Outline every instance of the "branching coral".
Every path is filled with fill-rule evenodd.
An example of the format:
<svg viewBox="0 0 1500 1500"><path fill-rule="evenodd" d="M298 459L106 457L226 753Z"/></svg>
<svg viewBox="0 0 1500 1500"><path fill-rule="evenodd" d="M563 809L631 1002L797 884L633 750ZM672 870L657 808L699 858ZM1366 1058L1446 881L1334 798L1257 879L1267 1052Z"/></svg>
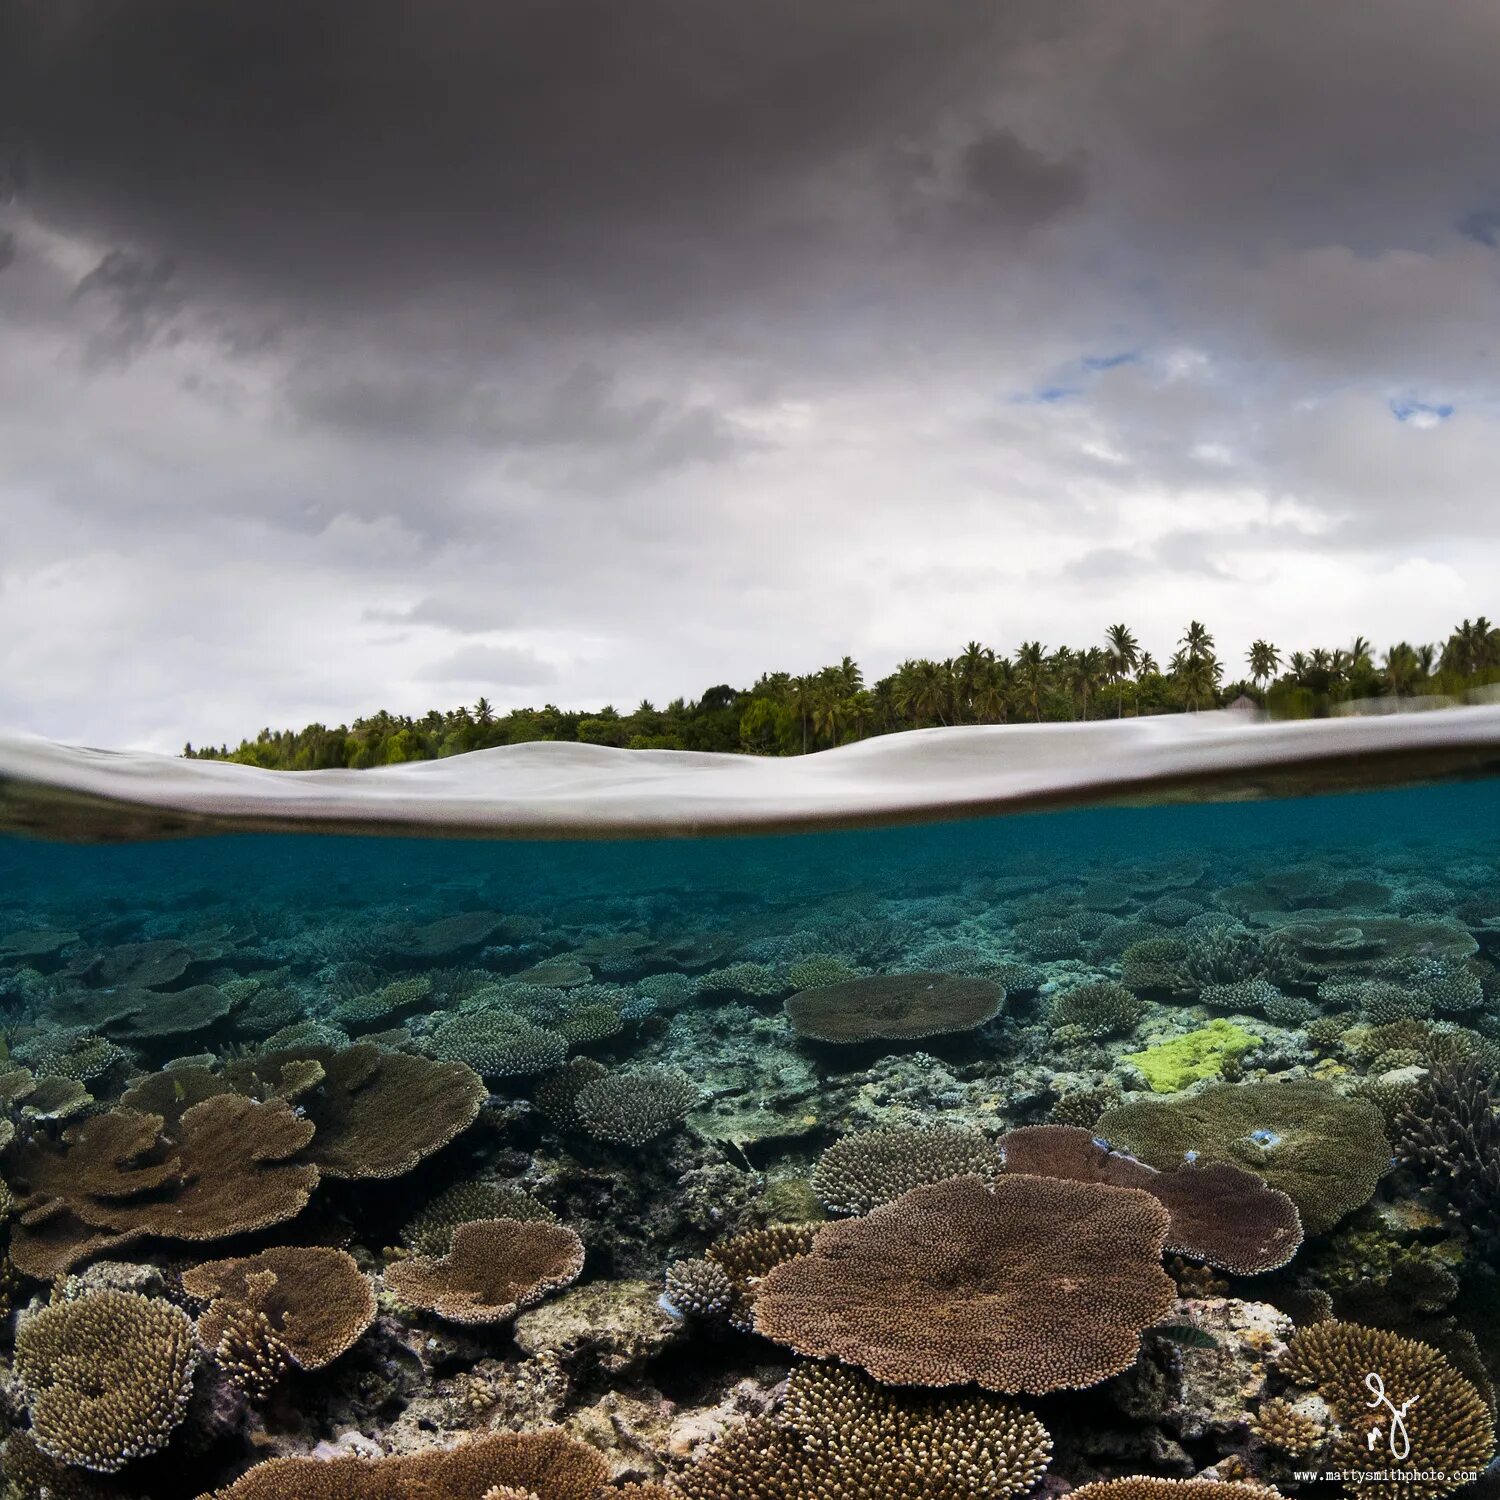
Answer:
<svg viewBox="0 0 1500 1500"><path fill-rule="evenodd" d="M1261 1038L1222 1018L1216 1018L1203 1027L1160 1042L1139 1052L1126 1054L1123 1060L1138 1070L1154 1093L1178 1093L1192 1083L1222 1076L1229 1065L1261 1044Z"/></svg>
<svg viewBox="0 0 1500 1500"><path fill-rule="evenodd" d="M1094 1039L1127 1034L1135 1029L1147 1012L1147 1005L1122 984L1114 981L1097 981L1076 986L1059 994L1053 999L1049 1013L1049 1023L1054 1032Z"/></svg>
<svg viewBox="0 0 1500 1500"><path fill-rule="evenodd" d="M1191 1153L1202 1162L1224 1161L1247 1168L1293 1199L1308 1233L1320 1233L1369 1200L1391 1160L1380 1111L1367 1100L1347 1098L1314 1079L1215 1085L1198 1094L1169 1099L1139 1099L1111 1108L1098 1120L1098 1134L1160 1169L1170 1169Z"/></svg>
<svg viewBox="0 0 1500 1500"><path fill-rule="evenodd" d="M1437 1067L1420 1083L1394 1123L1397 1157L1440 1185L1445 1208L1452 1217L1465 1224L1482 1243L1500 1245L1500 1087L1473 1062L1451 1062Z"/></svg>
<svg viewBox="0 0 1500 1500"><path fill-rule="evenodd" d="M826 1208L839 1214L862 1214L897 1197L912 1188L969 1173L993 1180L1001 1171L1001 1157L992 1138L977 1129L937 1125L929 1127L895 1127L854 1134L835 1143L822 1154L812 1174L813 1190Z"/></svg>
<svg viewBox="0 0 1500 1500"><path fill-rule="evenodd" d="M1279 1492L1274 1489L1240 1481L1196 1479L1177 1480L1147 1476L1129 1476L1084 1484L1069 1493L1080 1500L1279 1500Z"/></svg>
<svg viewBox="0 0 1500 1500"><path fill-rule="evenodd" d="M1304 1327L1296 1333L1278 1364L1283 1373L1299 1385L1315 1388L1337 1418L1328 1456L1335 1466L1359 1472L1371 1468L1368 1434L1377 1428L1386 1437L1386 1408L1371 1401L1370 1374L1378 1375L1387 1401L1402 1410L1409 1455L1398 1470L1418 1477L1395 1477L1382 1481L1348 1480L1356 1491L1369 1490L1401 1500L1418 1500L1445 1495L1461 1487L1464 1474L1484 1469L1495 1452L1495 1430L1489 1406L1471 1382L1456 1372L1439 1350L1385 1330L1330 1320Z"/></svg>
<svg viewBox="0 0 1500 1500"><path fill-rule="evenodd" d="M450 1249L454 1230L458 1225L482 1219L545 1220L555 1222L557 1216L523 1189L507 1185L482 1182L458 1182L439 1194L403 1226L402 1238L417 1254L440 1257Z"/></svg>
<svg viewBox="0 0 1500 1500"><path fill-rule="evenodd" d="M799 992L785 1002L786 1012L798 1036L833 1043L855 1043L873 1040L911 1040L939 1034L972 1030L997 1016L1006 992L989 980L930 973L914 973L870 976Z"/></svg>
<svg viewBox="0 0 1500 1500"><path fill-rule="evenodd" d="M570 1229L542 1220L525 1221L502 1219L470 1221L454 1228L450 1252L442 1257L417 1257L392 1264L386 1272L386 1287L402 1300L456 1323L481 1324L502 1322L576 1279L583 1267L584 1251L580 1238Z"/></svg>
<svg viewBox="0 0 1500 1500"><path fill-rule="evenodd" d="M835 1222L819 1230L810 1252L775 1266L758 1288L754 1314L757 1331L808 1356L833 1357L858 1365L885 1383L924 1385L977 1383L988 1390L1037 1392L1092 1385L1133 1361L1143 1329L1167 1314L1176 1289L1160 1265L1170 1218L1154 1197L1134 1189L1016 1174L991 1185L971 1175L919 1188L859 1219Z"/></svg>
<svg viewBox="0 0 1500 1500"><path fill-rule="evenodd" d="M557 1031L535 1025L502 1011L455 1015L440 1021L431 1034L432 1048L437 1057L465 1064L487 1079L535 1075L559 1068L566 1058L568 1043Z"/></svg>
<svg viewBox="0 0 1500 1500"><path fill-rule="evenodd" d="M227 1338L233 1345L245 1342L244 1331L253 1322L295 1366L308 1370L322 1368L353 1345L374 1320L376 1304L372 1285L345 1251L326 1247L279 1246L252 1256L206 1263L182 1273L183 1291L210 1304L198 1319L198 1333L207 1349L221 1351Z"/></svg>
<svg viewBox="0 0 1500 1500"><path fill-rule="evenodd" d="M672 1313L697 1317L727 1317L735 1298L735 1289L727 1271L717 1262L704 1257L675 1261L668 1267L665 1278L664 1303Z"/></svg>
<svg viewBox="0 0 1500 1500"><path fill-rule="evenodd" d="M600 1141L635 1146L641 1146L676 1127L701 1100L701 1092L679 1068L661 1065L647 1065L595 1078L580 1089L572 1101L579 1128Z"/></svg>
<svg viewBox="0 0 1500 1500"><path fill-rule="evenodd" d="M723 1269L729 1279L733 1294L726 1313L731 1324L742 1331L752 1331L755 1297L762 1280L774 1267L795 1256L809 1253L820 1224L779 1224L748 1231L719 1242L706 1251L705 1258Z"/></svg>
<svg viewBox="0 0 1500 1500"><path fill-rule="evenodd" d="M169 1304L125 1291L101 1291L74 1301L54 1303L27 1321L16 1336L15 1369L29 1400L32 1439L44 1454L68 1464L103 1473L116 1472L134 1459L162 1448L186 1415L196 1361L192 1326L186 1315Z"/></svg>
<svg viewBox="0 0 1500 1500"><path fill-rule="evenodd" d="M954 1396L889 1390L848 1369L806 1364L795 1369L789 1382L786 1405L778 1421L757 1420L722 1441L679 1481L685 1500L931 1500L1003 1500L1029 1492L1047 1468L1051 1439L1038 1419L993 1396L979 1393Z"/></svg>
<svg viewBox="0 0 1500 1500"><path fill-rule="evenodd" d="M502 1433L485 1436L450 1450L434 1449L411 1455L381 1459L347 1458L327 1460L296 1458L273 1459L255 1467L211 1500L416 1500L482 1500L492 1489L509 1490L541 1500L597 1500L610 1471L607 1462L594 1449L556 1430L536 1433Z"/></svg>

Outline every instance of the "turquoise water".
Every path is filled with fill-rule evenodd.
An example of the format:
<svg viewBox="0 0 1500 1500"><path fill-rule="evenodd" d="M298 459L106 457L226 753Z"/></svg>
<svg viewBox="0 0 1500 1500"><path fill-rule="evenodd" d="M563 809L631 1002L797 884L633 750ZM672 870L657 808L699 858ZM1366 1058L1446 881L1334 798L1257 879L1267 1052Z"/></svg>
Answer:
<svg viewBox="0 0 1500 1500"><path fill-rule="evenodd" d="M331 1360L275 1345L270 1376L251 1381L240 1346L198 1328L197 1404L110 1475L62 1458L32 1389L0 1420L105 1494L195 1495L228 1481L255 1458L341 1440L356 1451L399 1451L492 1430L587 1429L617 1476L676 1482L711 1500L710 1443L681 1436L696 1412L776 1422L776 1385L810 1348L716 1292L715 1254L747 1235L848 1216L947 1176L933 1161L980 1162L1012 1128L1063 1123L1162 1173L1229 1159L1295 1204L1302 1243L1287 1261L1245 1273L1225 1255L1169 1256L1180 1341L1132 1330L1135 1365L1062 1393L991 1382L1053 1428L1053 1474L1072 1482L1135 1469L1121 1427L1152 1425L1177 1475L1230 1458L1260 1481L1292 1486L1289 1455L1247 1435L1259 1405L1287 1383L1261 1369L1239 1424L1129 1411L1142 1361L1182 1375L1181 1327L1199 1321L1225 1342L1230 1296L1301 1325L1331 1315L1428 1343L1486 1403L1500 1369L1500 1123L1500 781L1264 803L1110 808L848 833L683 841L537 843L251 835L101 847L0 840L0 1017L7 1048L1 1175L14 1193L4 1295L22 1311L55 1282L75 1298L119 1285L197 1321L211 1308L182 1276L203 1261L315 1246L342 1251L379 1301L380 1317ZM556 1224L582 1260L502 1309L493 1285L463 1291L494 1316L465 1321L418 1295L404 1267L453 1251L463 1223ZM1364 1114L1363 1145L1345 1115L1265 1103L1229 1145L1200 1121L1178 1140L1136 1109L1292 1083ZM1347 1151L1329 1183L1310 1188L1290 1167L1292 1151ZM229 1100L241 1114L201 1160L191 1125ZM563 1350L548 1314L572 1306L588 1329ZM291 1134L269 1157L245 1146L275 1115ZM294 1329L297 1311L269 1305L267 1328ZM99 1144L124 1119L139 1128L128 1145ZM871 1131L908 1131L865 1149Z"/></svg>

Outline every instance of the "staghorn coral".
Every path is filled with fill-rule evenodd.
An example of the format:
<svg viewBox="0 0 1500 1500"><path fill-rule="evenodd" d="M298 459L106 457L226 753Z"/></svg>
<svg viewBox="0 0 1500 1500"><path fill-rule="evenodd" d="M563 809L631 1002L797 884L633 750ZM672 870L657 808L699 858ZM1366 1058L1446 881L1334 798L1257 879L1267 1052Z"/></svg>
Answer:
<svg viewBox="0 0 1500 1500"><path fill-rule="evenodd" d="M701 1092L679 1068L662 1065L646 1065L600 1076L584 1084L572 1102L579 1127L596 1140L639 1147L675 1128L701 1100Z"/></svg>
<svg viewBox="0 0 1500 1500"><path fill-rule="evenodd" d="M1440 1187L1448 1216L1466 1225L1483 1246L1500 1245L1500 1086L1473 1062L1454 1061L1438 1066L1412 1088L1412 1096L1394 1121L1396 1157Z"/></svg>
<svg viewBox="0 0 1500 1500"><path fill-rule="evenodd" d="M114 1473L133 1460L162 1448L185 1417L197 1359L191 1324L186 1315L169 1304L129 1292L107 1290L49 1306L25 1322L16 1338L15 1369L28 1398L32 1439L42 1453L61 1462L101 1473Z"/></svg>
<svg viewBox="0 0 1500 1500"><path fill-rule="evenodd" d="M283 1088L283 1075L290 1066L304 1076L308 1064L315 1063L324 1071L316 1086L298 1094L298 1104L315 1131L308 1156L326 1176L347 1179L388 1178L403 1174L466 1130L474 1121L487 1094L482 1079L463 1062L439 1061L381 1049L367 1042L340 1049L319 1047L279 1050L231 1064L225 1071L226 1081L251 1096L275 1095Z"/></svg>
<svg viewBox="0 0 1500 1500"><path fill-rule="evenodd" d="M668 1267L665 1278L664 1305L675 1314L701 1317L727 1317L735 1298L735 1289L727 1271L717 1262L703 1257L676 1261Z"/></svg>
<svg viewBox="0 0 1500 1500"><path fill-rule="evenodd" d="M441 1059L465 1064L485 1078L525 1077L548 1072L562 1066L567 1054L568 1041L557 1031L535 1025L505 1012L488 1012L456 1015L440 1021L431 1034L432 1051Z"/></svg>
<svg viewBox="0 0 1500 1500"><path fill-rule="evenodd" d="M731 1324L742 1331L752 1331L754 1302L760 1283L774 1267L791 1258L810 1251L820 1223L776 1224L748 1231L716 1243L705 1252L705 1258L723 1269L729 1279L733 1294L726 1314Z"/></svg>
<svg viewBox="0 0 1500 1500"><path fill-rule="evenodd" d="M1147 1012L1147 1004L1119 982L1105 980L1082 984L1060 993L1052 1001L1047 1018L1054 1034L1066 1030L1070 1035L1091 1039L1127 1034L1135 1029Z"/></svg>
<svg viewBox="0 0 1500 1500"><path fill-rule="evenodd" d="M1002 1159L993 1140L977 1129L937 1125L922 1127L890 1127L847 1136L829 1147L819 1159L811 1177L814 1193L829 1211L845 1214L863 1214L917 1186L937 1182L950 1177L971 1174L992 1180L1000 1174Z"/></svg>
<svg viewBox="0 0 1500 1500"><path fill-rule="evenodd" d="M787 985L796 990L812 989L849 981L858 977L858 972L843 959L833 954L810 954L805 957L790 963L785 970Z"/></svg>
<svg viewBox="0 0 1500 1500"><path fill-rule="evenodd" d="M932 973L912 973L865 977L801 992L788 998L784 1007L795 1032L802 1037L827 1042L848 1044L874 1040L911 1040L939 1034L971 1030L998 1015L1006 992L992 981Z"/></svg>
<svg viewBox="0 0 1500 1500"><path fill-rule="evenodd" d="M1241 1481L1198 1479L1178 1480L1145 1476L1128 1476L1120 1478L1087 1483L1069 1492L1080 1500L1279 1500L1279 1492L1272 1488Z"/></svg>
<svg viewBox="0 0 1500 1500"><path fill-rule="evenodd" d="M756 1330L802 1354L854 1363L885 1383L924 1385L978 1384L991 1391L1035 1393L1091 1385L1126 1367L1136 1356L1141 1332L1168 1312L1176 1290L1160 1265L1170 1218L1155 1198L1133 1189L1016 1174L991 1185L970 1175L918 1188L862 1217L823 1226L808 1253L783 1262L767 1274L755 1293Z"/></svg>
<svg viewBox="0 0 1500 1500"><path fill-rule="evenodd" d="M482 1324L502 1322L576 1279L584 1265L584 1246L574 1230L543 1220L475 1220L454 1227L450 1252L440 1257L417 1257L392 1264L386 1271L386 1287L404 1301L455 1323Z"/></svg>
<svg viewBox="0 0 1500 1500"><path fill-rule="evenodd" d="M432 1200L403 1226L402 1238L413 1251L423 1256L442 1256L450 1250L454 1230L458 1225L482 1219L510 1219L524 1222L543 1220L555 1222L557 1216L523 1189L514 1186L481 1182L459 1182L451 1186Z"/></svg>
<svg viewBox="0 0 1500 1500"><path fill-rule="evenodd" d="M72 1031L45 1034L17 1044L12 1051L13 1058L24 1063L35 1079L59 1078L75 1080L81 1083L93 1082L128 1064L130 1055L107 1038L85 1031Z"/></svg>
<svg viewBox="0 0 1500 1500"><path fill-rule="evenodd" d="M578 1129L577 1099L585 1087L609 1076L609 1070L602 1064L591 1058L577 1057L570 1060L567 1065L541 1078L533 1089L533 1101L540 1112L550 1123L562 1130Z"/></svg>
<svg viewBox="0 0 1500 1500"><path fill-rule="evenodd" d="M699 995L726 995L755 999L774 999L786 994L791 985L774 967L754 962L741 962L722 968L710 970L699 976L695 984L695 993Z"/></svg>
<svg viewBox="0 0 1500 1500"><path fill-rule="evenodd" d="M724 1439L678 1481L686 1500L907 1500L1002 1500L1030 1492L1045 1471L1051 1452L1050 1437L1038 1419L993 1396L979 1393L956 1396L888 1390L853 1371L818 1365L802 1365L793 1371L780 1420L757 1419Z"/></svg>
<svg viewBox="0 0 1500 1500"><path fill-rule="evenodd" d="M1379 1110L1367 1100L1346 1098L1318 1080L1302 1079L1214 1085L1199 1093L1168 1099L1137 1099L1107 1110L1097 1123L1099 1134L1156 1167L1170 1169L1192 1152L1204 1163L1222 1161L1248 1168L1294 1201L1308 1233L1323 1233L1346 1214L1368 1202L1392 1158Z"/></svg>
<svg viewBox="0 0 1500 1500"><path fill-rule="evenodd" d="M420 974L388 983L378 990L351 996L339 1002L333 1009L333 1020L342 1028L351 1032L382 1028L389 1025L397 1018L419 1008L433 991L431 975Z"/></svg>
<svg viewBox="0 0 1500 1500"><path fill-rule="evenodd" d="M1154 1196L1170 1214L1167 1249L1243 1276L1275 1269L1291 1261L1302 1241L1302 1228L1296 1208L1285 1194L1270 1188L1253 1173L1226 1163L1202 1165L1184 1162L1171 1171L1159 1171L1101 1145L1088 1129L1054 1125L1018 1128L1003 1135L998 1143L1009 1172L1137 1188Z"/></svg>
<svg viewBox="0 0 1500 1500"><path fill-rule="evenodd" d="M1133 991L1174 991L1180 988L1181 965L1189 953L1188 944L1179 937L1144 939L1127 947L1121 955L1121 978L1124 985Z"/></svg>
<svg viewBox="0 0 1500 1500"><path fill-rule="evenodd" d="M1382 1423L1384 1408L1374 1412L1368 1379L1372 1372L1380 1377L1387 1398L1398 1407L1406 1404L1405 1425L1411 1452L1403 1467L1406 1472L1437 1477L1395 1478L1381 1482L1347 1481L1356 1492L1368 1489L1401 1500L1417 1500L1445 1495L1460 1487L1459 1473L1484 1469L1494 1454L1495 1432L1490 1409L1477 1389L1433 1347L1382 1329L1328 1320L1299 1329L1278 1362L1279 1370L1298 1385L1314 1388L1331 1409L1338 1424L1332 1436L1329 1459L1337 1467L1357 1471L1371 1468L1367 1434Z"/></svg>
<svg viewBox="0 0 1500 1500"><path fill-rule="evenodd" d="M1276 1397L1263 1400L1249 1424L1250 1432L1263 1443L1292 1456L1301 1456L1313 1453L1321 1446L1324 1434L1323 1424L1284 1398Z"/></svg>
<svg viewBox="0 0 1500 1500"><path fill-rule="evenodd" d="M596 1450L556 1430L490 1434L451 1449L431 1449L412 1455L374 1459L352 1457L335 1459L279 1458L258 1465L208 1500L419 1500L482 1500L492 1489L509 1490L537 1500L597 1500L609 1474L608 1464Z"/></svg>
<svg viewBox="0 0 1500 1500"><path fill-rule="evenodd" d="M218 1095L195 1104L183 1114L173 1135L162 1135L162 1117L122 1109L88 1119L64 1132L60 1144L32 1140L15 1158L15 1180L25 1187L20 1214L12 1233L11 1257L28 1274L52 1278L105 1247L117 1247L145 1234L198 1242L266 1228L299 1214L320 1178L317 1166L291 1159L313 1138L313 1125L297 1116L284 1099L264 1103L234 1095Z"/></svg>
<svg viewBox="0 0 1500 1500"><path fill-rule="evenodd" d="M260 1319L289 1360L306 1371L323 1367L351 1347L372 1323L377 1309L373 1288L352 1257L340 1249L318 1246L274 1246L255 1255L200 1264L182 1273L181 1284L187 1295L210 1303L198 1320L198 1334L207 1348L217 1350L236 1325L242 1327L248 1318Z"/></svg>

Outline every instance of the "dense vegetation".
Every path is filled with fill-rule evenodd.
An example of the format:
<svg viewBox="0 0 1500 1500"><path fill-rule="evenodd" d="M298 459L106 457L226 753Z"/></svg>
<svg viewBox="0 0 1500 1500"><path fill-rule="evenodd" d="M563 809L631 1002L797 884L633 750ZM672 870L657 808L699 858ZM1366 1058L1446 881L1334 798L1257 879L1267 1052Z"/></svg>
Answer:
<svg viewBox="0 0 1500 1500"><path fill-rule="evenodd" d="M1205 625L1192 621L1164 667L1124 624L1109 627L1103 645L1049 651L1038 641L1024 642L1010 658L974 641L949 660L912 659L870 685L852 658L807 675L766 673L750 689L712 686L695 701L677 699L660 709L645 700L632 712L524 708L497 715L487 701L413 718L383 711L346 726L263 732L235 748L185 748L188 757L224 759L278 769L362 767L453 755L481 748L539 740L577 741L618 747L729 751L771 755L799 754L894 731L942 725L1078 719L1179 712L1218 707L1246 695L1279 716L1306 717L1326 714L1343 702L1387 696L1454 695L1500 681L1500 630L1483 617L1460 624L1442 646L1398 643L1379 656L1362 635L1347 648L1282 652L1260 639L1247 652L1244 674L1231 682Z"/></svg>

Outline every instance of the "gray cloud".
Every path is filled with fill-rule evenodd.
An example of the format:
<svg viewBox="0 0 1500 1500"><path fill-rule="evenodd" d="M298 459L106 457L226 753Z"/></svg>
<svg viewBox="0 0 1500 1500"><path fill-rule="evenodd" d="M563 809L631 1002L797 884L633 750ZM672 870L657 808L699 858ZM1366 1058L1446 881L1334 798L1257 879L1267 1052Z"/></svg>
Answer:
<svg viewBox="0 0 1500 1500"><path fill-rule="evenodd" d="M1500 554L1497 254L1500 16L1479 6L1431 19L1398 0L972 6L965 0L772 0L754 10L698 0L487 5L371 0L355 16L332 0L0 2L0 267L0 717L51 733L165 744L484 691L495 701L633 702L853 652L875 669L970 638L1084 640L1124 616L1160 655L1187 614L1209 619L1227 649L1252 634L1436 633L1452 614L1488 612Z"/></svg>

